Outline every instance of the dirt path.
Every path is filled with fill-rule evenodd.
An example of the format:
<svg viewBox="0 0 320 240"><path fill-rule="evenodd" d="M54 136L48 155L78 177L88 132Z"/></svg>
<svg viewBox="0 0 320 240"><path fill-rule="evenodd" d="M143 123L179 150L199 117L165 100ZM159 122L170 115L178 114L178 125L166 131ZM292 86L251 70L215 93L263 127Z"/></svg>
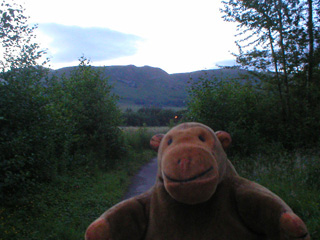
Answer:
<svg viewBox="0 0 320 240"><path fill-rule="evenodd" d="M158 159L154 158L149 163L142 167L138 173L132 178L132 182L128 190L123 199L127 199L134 196L138 195L146 191L154 185L156 179L157 167L157 160Z"/></svg>

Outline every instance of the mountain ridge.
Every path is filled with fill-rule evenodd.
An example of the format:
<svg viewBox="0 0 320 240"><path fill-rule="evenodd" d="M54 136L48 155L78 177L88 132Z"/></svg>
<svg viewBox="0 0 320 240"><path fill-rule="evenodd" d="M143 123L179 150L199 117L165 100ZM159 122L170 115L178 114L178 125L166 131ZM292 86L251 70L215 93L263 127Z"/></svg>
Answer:
<svg viewBox="0 0 320 240"><path fill-rule="evenodd" d="M91 66L95 69L101 71L103 77L107 77L110 84L114 86L112 92L120 97L119 105L129 107L133 106L148 107L152 106L163 107L185 107L188 95L187 89L190 84L189 81L196 81L201 77L205 76L214 81L215 79L224 80L232 78L239 78L246 71L237 69L219 69L203 70L191 72L170 74L159 68L148 66L139 67L132 65L116 65L114 66L109 66L101 67ZM53 74L60 76L65 74L67 77L76 66L74 67L68 67L52 70Z"/></svg>

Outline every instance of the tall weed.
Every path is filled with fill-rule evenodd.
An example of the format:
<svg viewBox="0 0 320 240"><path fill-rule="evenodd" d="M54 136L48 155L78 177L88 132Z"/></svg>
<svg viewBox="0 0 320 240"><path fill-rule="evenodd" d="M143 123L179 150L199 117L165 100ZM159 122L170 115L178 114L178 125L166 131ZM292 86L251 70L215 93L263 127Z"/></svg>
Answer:
<svg viewBox="0 0 320 240"><path fill-rule="evenodd" d="M166 133L169 129L169 127L148 127L144 126L142 127L124 127L122 128L124 137L125 144L130 147L134 148L136 150L149 149L150 147L150 140L153 135L160 133Z"/></svg>

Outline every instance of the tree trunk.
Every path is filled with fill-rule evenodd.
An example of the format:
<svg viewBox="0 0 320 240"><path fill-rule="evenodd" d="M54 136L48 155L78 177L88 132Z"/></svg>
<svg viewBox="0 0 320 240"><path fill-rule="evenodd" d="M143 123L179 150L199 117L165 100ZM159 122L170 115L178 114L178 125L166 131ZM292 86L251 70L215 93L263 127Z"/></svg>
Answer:
<svg viewBox="0 0 320 240"><path fill-rule="evenodd" d="M284 44L284 35L283 37L284 32L283 28L282 9L283 5L282 4L282 0L279 0L278 7L279 26L278 30L280 39L279 43L281 51L281 56L283 71L283 78L285 86L286 100L286 119L289 119L291 114L290 99L289 81L288 78L286 58L286 52Z"/></svg>
<svg viewBox="0 0 320 240"><path fill-rule="evenodd" d="M313 68L314 62L313 64L314 50L314 35L313 16L313 2L312 0L308 0L308 27L309 43L309 47L308 66L308 78L309 86L312 85L313 79Z"/></svg>
<svg viewBox="0 0 320 240"><path fill-rule="evenodd" d="M268 28L268 33L272 55L274 65L276 76L277 83L279 95L280 100L281 104L282 112L282 118L284 122L286 118L286 110L285 103L283 97L281 82L281 80L279 74L278 67L278 63L277 56L276 56L273 44L273 39L271 29L269 25Z"/></svg>

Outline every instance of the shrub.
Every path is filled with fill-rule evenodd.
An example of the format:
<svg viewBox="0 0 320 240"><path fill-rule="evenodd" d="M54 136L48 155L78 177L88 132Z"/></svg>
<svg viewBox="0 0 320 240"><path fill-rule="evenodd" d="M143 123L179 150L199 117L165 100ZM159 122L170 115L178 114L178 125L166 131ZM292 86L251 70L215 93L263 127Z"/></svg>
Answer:
<svg viewBox="0 0 320 240"><path fill-rule="evenodd" d="M110 168L114 165L113 161L121 156L122 148L119 125L120 125L120 111L117 105L118 97L111 93L112 88L108 83L108 79L101 77L101 74L88 64L85 58L81 58L79 66L73 70L69 77L63 76L58 84L54 83L52 95L54 99L53 103L60 113L60 117L64 123L68 128L68 135L65 140L64 150L70 157L68 168L73 169L80 165L87 165L94 168L98 167L104 169ZM65 134L61 131L59 134Z"/></svg>
<svg viewBox="0 0 320 240"><path fill-rule="evenodd" d="M245 76L241 79L234 79L221 81L217 79L209 79L205 75L197 81L192 83L189 92L190 97L188 102L189 112L189 119L202 122L217 130L221 129L230 132L234 140L233 149L239 153L248 154L266 150L264 144L272 144L276 143L283 146L287 149L292 149L304 147L313 148L319 139L319 134L314 133L316 129L319 129L318 112L318 106L313 106L312 111L310 106L299 98L298 93L296 97L291 99L290 115L288 116L283 112L283 108L275 83L272 82L272 74L255 73L255 76L251 75ZM250 77L249 81L246 77Z"/></svg>
<svg viewBox="0 0 320 240"><path fill-rule="evenodd" d="M201 122L211 127L215 130L223 130L227 131L232 135L233 141L233 150L238 153L247 154L257 152L264 141L262 134L266 129L265 125L272 116L272 112L268 111L272 103L268 101L269 97L257 90L255 85L249 82L233 80L225 81L214 80L210 81L208 78L204 77L192 84L190 91L190 98L188 103L189 111L188 116L189 120Z"/></svg>
<svg viewBox="0 0 320 240"><path fill-rule="evenodd" d="M50 156L47 154L49 150L50 134L51 127L49 126L50 110L46 108L49 100L45 92L45 88L40 84L39 79L36 75L41 75L43 71L33 68L14 70L2 75L7 83L0 86L0 116L2 116L0 127L0 199L5 201L11 198L13 194L16 195L16 199L23 197L28 190L38 181L45 181L51 178L51 168L52 164Z"/></svg>
<svg viewBox="0 0 320 240"><path fill-rule="evenodd" d="M59 175L65 174L76 169L81 166L86 166L90 172L95 172L95 168L105 169L112 168L124 150L124 146L121 141L121 133L118 127L120 123L120 111L116 105L117 98L110 93L111 88L106 79L100 78L99 73L95 71L82 60L78 68L71 74L70 78L63 78L61 82L54 82L55 78L44 83L45 72L39 68L17 69L3 74L6 84L0 85L0 163L0 200L5 204L14 204L25 200L28 195L34 191L38 190L37 184L43 182L50 182Z"/></svg>

